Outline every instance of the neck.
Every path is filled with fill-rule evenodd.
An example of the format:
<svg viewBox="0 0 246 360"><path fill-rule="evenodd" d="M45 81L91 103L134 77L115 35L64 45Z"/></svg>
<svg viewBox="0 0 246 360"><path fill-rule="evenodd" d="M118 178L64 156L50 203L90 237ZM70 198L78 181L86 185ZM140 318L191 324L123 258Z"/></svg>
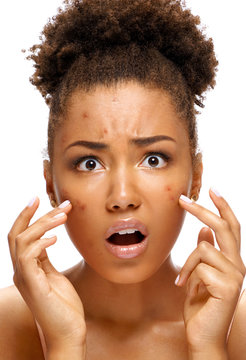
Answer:
<svg viewBox="0 0 246 360"><path fill-rule="evenodd" d="M182 314L184 289L176 287L174 283L176 277L178 273L178 269L172 262L171 257L169 257L152 277L140 283L134 284L119 284L113 283L99 276L89 265L84 262L79 264L69 272L66 275L73 284L82 300L84 307L85 315L88 320L99 319L120 323L137 323L150 320L177 321L182 320Z"/></svg>

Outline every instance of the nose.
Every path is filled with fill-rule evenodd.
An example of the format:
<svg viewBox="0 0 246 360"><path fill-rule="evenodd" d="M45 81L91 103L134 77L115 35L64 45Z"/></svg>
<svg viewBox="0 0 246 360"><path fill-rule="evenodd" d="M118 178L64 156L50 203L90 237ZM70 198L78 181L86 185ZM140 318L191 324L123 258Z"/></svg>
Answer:
<svg viewBox="0 0 246 360"><path fill-rule="evenodd" d="M137 182L133 175L125 170L126 171L121 171L116 174L112 177L110 182L109 191L106 203L106 209L112 212L117 212L130 210L137 209L141 204L141 198L139 192L137 188Z"/></svg>

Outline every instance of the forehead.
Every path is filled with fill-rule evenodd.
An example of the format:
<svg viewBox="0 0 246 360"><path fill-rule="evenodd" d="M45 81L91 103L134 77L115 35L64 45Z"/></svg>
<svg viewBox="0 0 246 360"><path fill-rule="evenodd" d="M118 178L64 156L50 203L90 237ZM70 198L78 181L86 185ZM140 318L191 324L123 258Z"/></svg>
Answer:
<svg viewBox="0 0 246 360"><path fill-rule="evenodd" d="M187 135L185 129L184 123L179 117L172 103L171 98L167 93L160 89L152 88L131 82L111 87L98 86L91 92L77 91L72 95L68 103L66 117L61 127L58 132L57 137L65 143L72 141L76 141L79 137L89 140L111 140L116 139L141 136L141 137L161 134L171 136L176 138L181 136L183 138Z"/></svg>

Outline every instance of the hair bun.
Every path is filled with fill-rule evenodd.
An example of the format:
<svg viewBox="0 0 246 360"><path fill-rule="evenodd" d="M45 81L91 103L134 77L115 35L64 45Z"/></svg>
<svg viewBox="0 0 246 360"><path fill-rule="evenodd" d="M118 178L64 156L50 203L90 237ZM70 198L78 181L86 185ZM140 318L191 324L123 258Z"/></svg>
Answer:
<svg viewBox="0 0 246 360"><path fill-rule="evenodd" d="M76 0L65 0L64 8L60 8L58 14L50 20L43 30L41 39L42 43L31 48L32 54L28 57L36 62L36 71L31 80L33 84L37 86L45 98L53 94L59 85L64 75L77 58L82 55L89 57L93 52L107 49L118 46L124 46L133 42L140 46L154 48L174 63L183 75L194 96L201 97L203 92L209 87L213 87L215 83L215 72L217 64L212 39L207 39L200 27L200 18L191 14L190 10L183 7L180 0L86 0L82 1Z"/></svg>

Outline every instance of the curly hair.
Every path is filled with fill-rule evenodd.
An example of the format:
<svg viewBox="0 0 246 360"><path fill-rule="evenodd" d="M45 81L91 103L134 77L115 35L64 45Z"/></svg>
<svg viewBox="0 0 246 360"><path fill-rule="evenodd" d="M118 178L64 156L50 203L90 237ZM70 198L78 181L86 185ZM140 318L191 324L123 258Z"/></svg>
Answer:
<svg viewBox="0 0 246 360"><path fill-rule="evenodd" d="M177 111L186 122L190 140L192 157L194 158L197 146L196 113L196 105L203 107L204 92L215 85L215 76L218 63L214 53L213 40L207 38L200 26L200 18L194 15L182 4L181 0L64 0L64 6L58 9L58 14L48 21L40 37L41 43L33 46L30 51L28 58L34 61L36 70L30 80L39 90L50 108L50 114L48 130L48 153L51 160L53 152L53 142L56 130L65 111L68 99L76 89L90 91L98 85L111 86L118 83L132 80L137 81L141 84L156 87L162 89L169 93Z"/></svg>

